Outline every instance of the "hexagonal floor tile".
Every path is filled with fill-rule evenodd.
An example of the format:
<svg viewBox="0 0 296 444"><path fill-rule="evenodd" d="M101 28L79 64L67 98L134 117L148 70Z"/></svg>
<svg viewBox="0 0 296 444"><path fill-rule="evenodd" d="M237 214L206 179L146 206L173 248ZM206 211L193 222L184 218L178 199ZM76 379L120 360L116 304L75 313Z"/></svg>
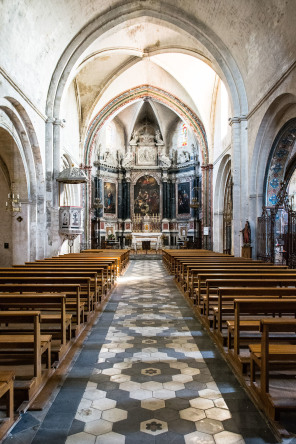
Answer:
<svg viewBox="0 0 296 444"><path fill-rule="evenodd" d="M245 444L245 442L242 437L241 435L230 432L224 431L214 435L214 436L216 444Z"/></svg>
<svg viewBox="0 0 296 444"><path fill-rule="evenodd" d="M147 399L152 397L152 391L148 390L140 389L138 390L137 390L130 392L130 398L141 400Z"/></svg>
<svg viewBox="0 0 296 444"><path fill-rule="evenodd" d="M204 433L198 432L194 432L184 436L185 442L187 444L215 444L215 442L212 436Z"/></svg>
<svg viewBox="0 0 296 444"><path fill-rule="evenodd" d="M200 374L200 370L195 368L188 367L186 368L181 369L181 374L191 375L191 376Z"/></svg>
<svg viewBox="0 0 296 444"><path fill-rule="evenodd" d="M102 419L112 422L115 422L127 419L127 411L121 409L115 408L111 408L113 409L105 410L102 414Z"/></svg>
<svg viewBox="0 0 296 444"><path fill-rule="evenodd" d="M121 374L121 369L115 368L108 368L110 369L106 369L102 370L102 374L108 375L110 376L117 375Z"/></svg>
<svg viewBox="0 0 296 444"><path fill-rule="evenodd" d="M170 382L166 382L163 384L163 388L169 390L175 391L184 389L185 387L183 383L175 381L168 381Z"/></svg>
<svg viewBox="0 0 296 444"><path fill-rule="evenodd" d="M104 398L104 399L94 401L93 403L93 407L102 411L114 408L116 405L116 401L108 398Z"/></svg>
<svg viewBox="0 0 296 444"><path fill-rule="evenodd" d="M131 381L127 381L129 382L120 383L119 387L122 391L123 390L131 392L137 390L138 390L142 387L141 386L139 383Z"/></svg>
<svg viewBox="0 0 296 444"><path fill-rule="evenodd" d="M85 408L87 409L82 409L76 412L75 419L79 420L86 423L89 422L96 420L99 420L101 417L101 411L94 408Z"/></svg>
<svg viewBox="0 0 296 444"><path fill-rule="evenodd" d="M231 418L231 414L230 414L229 410L219 408L213 407L215 408L207 409L205 412L207 417L213 419L219 420L222 421Z"/></svg>
<svg viewBox="0 0 296 444"><path fill-rule="evenodd" d="M201 432L213 435L213 434L218 433L224 430L224 428L222 422L217 420L207 418L197 421L195 424L197 430Z"/></svg>
<svg viewBox="0 0 296 444"><path fill-rule="evenodd" d="M125 442L125 436L122 435L114 432L112 432L105 434L101 435L96 438L95 444L124 444ZM84 444L84 441L82 441L78 444Z"/></svg>
<svg viewBox="0 0 296 444"><path fill-rule="evenodd" d="M93 401L96 400L102 399L106 397L106 392L101 390L97 390L93 390L92 391L88 390L84 392L83 398L86 399Z"/></svg>
<svg viewBox="0 0 296 444"><path fill-rule="evenodd" d="M114 375L110 377L110 381L112 381L116 382L120 384L121 383L130 381L131 377L131 376L123 374L118 374Z"/></svg>
<svg viewBox="0 0 296 444"><path fill-rule="evenodd" d="M175 392L171 390L163 389L162 390L158 390L153 392L153 397L160 399L166 400L175 397Z"/></svg>
<svg viewBox="0 0 296 444"><path fill-rule="evenodd" d="M209 389L204 389L200 391L199 392L199 396L204 398L211 399L217 399L222 397L221 393L217 391Z"/></svg>
<svg viewBox="0 0 296 444"><path fill-rule="evenodd" d="M142 383L141 386L142 389L149 390L153 391L160 390L163 388L163 384L162 384L158 382L152 381L147 381L149 382Z"/></svg>
<svg viewBox="0 0 296 444"><path fill-rule="evenodd" d="M87 423L85 427L85 432L89 433L96 436L104 434L112 431L112 423L108 421L100 419L101 420L97 420L93 421Z"/></svg>
<svg viewBox="0 0 296 444"><path fill-rule="evenodd" d="M205 414L204 410L197 409L192 407L179 411L181 418L186 420L195 422L205 418Z"/></svg>
<svg viewBox="0 0 296 444"><path fill-rule="evenodd" d="M226 409L228 410L228 407L224 399L223 398L219 398L221 399L214 400L214 403L216 407Z"/></svg>
<svg viewBox="0 0 296 444"><path fill-rule="evenodd" d="M140 427L140 431L154 436L159 435L168 431L168 426L166 422L158 420L159 419L151 419L147 421L141 422Z"/></svg>
<svg viewBox="0 0 296 444"><path fill-rule="evenodd" d="M84 432L79 432L81 433L74 434L68 437L66 441L66 444L79 444L83 443L88 444L95 444L96 437L95 436Z"/></svg>
<svg viewBox="0 0 296 444"><path fill-rule="evenodd" d="M152 410L156 410L161 409L165 407L165 401L161 399L157 399L152 397L141 401L141 407L145 409Z"/></svg>
<svg viewBox="0 0 296 444"><path fill-rule="evenodd" d="M177 381L182 383L185 383L193 381L193 379L191 375L177 374L178 375L173 375L172 378L174 381Z"/></svg>
<svg viewBox="0 0 296 444"><path fill-rule="evenodd" d="M195 408L202 409L204 410L207 409L214 407L214 402L211 400L204 398L195 398L190 400L189 401L191 406Z"/></svg>

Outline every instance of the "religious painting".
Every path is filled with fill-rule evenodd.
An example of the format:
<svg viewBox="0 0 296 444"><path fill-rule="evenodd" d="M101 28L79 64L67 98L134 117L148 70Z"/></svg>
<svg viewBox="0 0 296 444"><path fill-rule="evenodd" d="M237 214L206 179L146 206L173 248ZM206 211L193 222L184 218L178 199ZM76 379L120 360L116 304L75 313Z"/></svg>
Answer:
<svg viewBox="0 0 296 444"><path fill-rule="evenodd" d="M151 176L146 175L139 178L134 188L134 214L140 214L143 216L147 215L152 216L160 213L160 188L156 180Z"/></svg>
<svg viewBox="0 0 296 444"><path fill-rule="evenodd" d="M104 213L106 214L110 214L115 215L116 213L116 183L104 182Z"/></svg>
<svg viewBox="0 0 296 444"><path fill-rule="evenodd" d="M65 210L60 211L60 229L69 229L70 227L70 213L68 209L63 209Z"/></svg>
<svg viewBox="0 0 296 444"><path fill-rule="evenodd" d="M71 209L71 228L80 228L81 224L81 213L80 209Z"/></svg>
<svg viewBox="0 0 296 444"><path fill-rule="evenodd" d="M179 183L178 186L178 214L190 214L190 185L189 181L184 183Z"/></svg>

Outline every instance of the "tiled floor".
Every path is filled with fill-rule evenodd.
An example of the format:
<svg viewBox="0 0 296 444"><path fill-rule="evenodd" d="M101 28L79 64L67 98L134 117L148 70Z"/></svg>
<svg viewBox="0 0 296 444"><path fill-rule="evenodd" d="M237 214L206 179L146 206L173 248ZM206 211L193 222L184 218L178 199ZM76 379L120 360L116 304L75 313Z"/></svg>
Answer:
<svg viewBox="0 0 296 444"><path fill-rule="evenodd" d="M126 274L122 277L105 310L94 327L62 387L46 411L37 413L31 412L26 413L7 439L4 444L149 444L214 443L218 444L251 443L258 444L276 442L265 422L252 404L211 341L193 316L189 307L159 260L138 260L132 262Z"/></svg>

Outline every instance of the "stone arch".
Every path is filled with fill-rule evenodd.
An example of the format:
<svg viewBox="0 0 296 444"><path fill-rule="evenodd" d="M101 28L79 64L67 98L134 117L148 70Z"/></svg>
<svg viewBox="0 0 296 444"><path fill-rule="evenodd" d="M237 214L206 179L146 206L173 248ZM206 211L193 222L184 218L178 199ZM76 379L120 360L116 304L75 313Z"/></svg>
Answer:
<svg viewBox="0 0 296 444"><path fill-rule="evenodd" d="M90 124L87 134L85 144L85 156L84 161L87 166L90 161L93 148L93 144L96 134L110 116L126 105L142 98L152 98L157 101L164 104L174 111L177 115L183 119L189 124L197 138L201 149L202 158L204 164L208 164L209 155L206 134L203 124L194 112L176 97L169 93L159 88L153 87L149 85L142 85L138 87L124 92L108 103L97 115Z"/></svg>
<svg viewBox="0 0 296 444"><path fill-rule="evenodd" d="M287 93L279 96L272 102L265 114L260 125L255 142L250 170L249 192L251 199L255 201L256 205L253 204L253 214L259 216L263 205L265 204L265 198L264 193L266 172L267 170L268 159L270 160L271 151L273 143L278 132L293 115L296 116L296 96L292 94Z"/></svg>
<svg viewBox="0 0 296 444"><path fill-rule="evenodd" d="M271 161L274 143L277 135L280 131L290 119L296 116L296 95L289 93L284 93L275 98L266 111L260 124L256 137L250 169L249 188L249 222L253 233L257 228L257 217L261 216L262 212L262 206L266 204L266 196L265 192L266 184L266 175ZM253 235L252 246L255 253L257 250L257 238Z"/></svg>
<svg viewBox="0 0 296 444"><path fill-rule="evenodd" d="M0 100L0 108L5 114L9 124L5 128L11 130L11 134L15 141L19 151L27 178L26 183L27 194L26 197L26 209L30 224L30 243L27 248L31 255L26 259L33 260L44 257L44 235L45 219L44 196L44 176L39 145L33 125L26 111L19 102L11 97L7 97Z"/></svg>
<svg viewBox="0 0 296 444"><path fill-rule="evenodd" d="M72 40L61 57L54 71L49 88L46 107L46 112L48 116L59 116L60 103L64 87L71 71L79 57L88 46L98 37L117 25L131 19L146 16L166 22L190 34L206 47L216 61L219 67L229 89L232 102L234 115L246 115L248 109L246 93L243 80L237 65L230 52L218 36L203 23L197 19L193 19L186 13L178 8L163 2L160 9L158 1L152 1L148 4L138 1L131 1L113 8L104 14L98 16L83 28Z"/></svg>

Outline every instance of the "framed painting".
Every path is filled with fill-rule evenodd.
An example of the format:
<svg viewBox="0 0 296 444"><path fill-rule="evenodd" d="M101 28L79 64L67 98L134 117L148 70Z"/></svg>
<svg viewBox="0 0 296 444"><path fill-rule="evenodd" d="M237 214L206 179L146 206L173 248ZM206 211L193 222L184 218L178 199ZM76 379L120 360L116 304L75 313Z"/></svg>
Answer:
<svg viewBox="0 0 296 444"><path fill-rule="evenodd" d="M151 176L143 176L139 178L134 187L134 214L149 215L149 216L159 214L160 210L160 191L159 186L155 178Z"/></svg>
<svg viewBox="0 0 296 444"><path fill-rule="evenodd" d="M185 182L183 183L179 183L178 186L178 202L177 206L178 212L179 215L190 214L190 184L189 182Z"/></svg>
<svg viewBox="0 0 296 444"><path fill-rule="evenodd" d="M106 214L115 215L116 213L116 184L114 183L108 182L104 182L104 213Z"/></svg>

